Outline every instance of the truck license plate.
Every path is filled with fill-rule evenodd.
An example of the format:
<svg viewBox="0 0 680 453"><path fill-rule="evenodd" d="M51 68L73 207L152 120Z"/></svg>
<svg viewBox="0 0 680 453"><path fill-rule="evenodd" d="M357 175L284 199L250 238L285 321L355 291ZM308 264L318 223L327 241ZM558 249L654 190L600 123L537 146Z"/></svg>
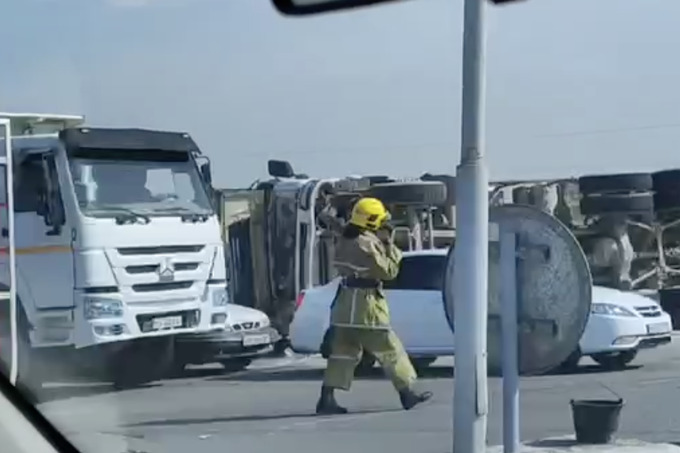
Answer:
<svg viewBox="0 0 680 453"><path fill-rule="evenodd" d="M182 320L182 316L173 316L167 317L156 318L152 320L152 328L155 330L161 330L174 328L181 327L183 323Z"/></svg>
<svg viewBox="0 0 680 453"><path fill-rule="evenodd" d="M668 323L662 322L664 323L658 323L648 324L647 327L647 333L650 334L658 334L670 332L670 327Z"/></svg>
<svg viewBox="0 0 680 453"><path fill-rule="evenodd" d="M247 347L249 346L253 346L267 344L271 342L270 336L267 334L260 335L248 335L244 336L243 341L243 346Z"/></svg>

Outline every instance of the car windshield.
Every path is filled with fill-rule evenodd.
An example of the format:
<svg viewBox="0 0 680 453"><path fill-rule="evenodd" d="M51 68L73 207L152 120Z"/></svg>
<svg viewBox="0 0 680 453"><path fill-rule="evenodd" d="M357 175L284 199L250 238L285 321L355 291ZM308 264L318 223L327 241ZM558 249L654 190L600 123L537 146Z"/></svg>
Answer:
<svg viewBox="0 0 680 453"><path fill-rule="evenodd" d="M432 290L441 291L443 287L444 272L446 267L446 255L443 254L439 255L428 255L404 257L401 263L399 273L396 279L385 281L383 286L387 289L398 290Z"/></svg>
<svg viewBox="0 0 680 453"><path fill-rule="evenodd" d="M195 214L206 214L212 212L211 204L203 183L194 161L185 153L168 153L170 157L160 160L151 153L146 153L126 159L118 156L114 159L111 153L94 152L89 155L70 158L70 169L79 208L84 215L95 217L115 216L127 211L153 216L166 216L186 213Z"/></svg>

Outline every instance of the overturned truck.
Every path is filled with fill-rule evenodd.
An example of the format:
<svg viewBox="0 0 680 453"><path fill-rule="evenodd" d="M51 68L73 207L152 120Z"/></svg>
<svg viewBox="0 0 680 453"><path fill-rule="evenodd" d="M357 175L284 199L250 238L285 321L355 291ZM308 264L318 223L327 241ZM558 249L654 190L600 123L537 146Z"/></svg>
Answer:
<svg viewBox="0 0 680 453"><path fill-rule="evenodd" d="M404 250L450 246L454 241L453 218L454 178L446 175L425 175L419 179L399 182L385 176L378 176L317 179L295 173L287 161L268 161L270 179L255 182L250 188L237 191L216 191L216 201L220 207L224 239L228 243L227 256L230 296L235 303L256 308L268 314L273 324L285 337L294 312L296 300L301 290L330 281L335 275L332 260L335 234L348 219L353 204L360 196L373 196L381 199L392 213L395 230L395 241Z"/></svg>

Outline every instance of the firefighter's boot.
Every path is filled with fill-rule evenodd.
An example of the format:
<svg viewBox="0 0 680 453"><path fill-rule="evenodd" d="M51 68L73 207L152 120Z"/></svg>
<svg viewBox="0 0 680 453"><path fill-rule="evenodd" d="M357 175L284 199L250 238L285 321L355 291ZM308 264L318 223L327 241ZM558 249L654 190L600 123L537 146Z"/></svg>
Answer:
<svg viewBox="0 0 680 453"><path fill-rule="evenodd" d="M428 401L433 395L432 392L427 391L421 392L417 392L409 388L399 392L400 401L404 410L409 410L418 404Z"/></svg>
<svg viewBox="0 0 680 453"><path fill-rule="evenodd" d="M316 406L316 414L321 415L328 415L345 414L348 412L347 409L339 405L335 399L334 390L332 387L323 386L321 390L321 394Z"/></svg>

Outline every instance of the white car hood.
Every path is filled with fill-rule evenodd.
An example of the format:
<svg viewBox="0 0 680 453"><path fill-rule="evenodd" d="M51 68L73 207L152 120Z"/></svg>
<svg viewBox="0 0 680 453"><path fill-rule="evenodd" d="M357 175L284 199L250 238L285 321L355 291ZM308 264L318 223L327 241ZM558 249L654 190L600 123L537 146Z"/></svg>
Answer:
<svg viewBox="0 0 680 453"><path fill-rule="evenodd" d="M606 303L619 305L628 308L658 306L660 305L654 300L650 298L631 291L625 291L599 286L593 286L592 301L594 303Z"/></svg>
<svg viewBox="0 0 680 453"><path fill-rule="evenodd" d="M227 324L236 324L244 322L254 322L258 321L262 322L265 318L268 322L268 316L263 312L256 309L235 304L229 303L227 306Z"/></svg>

